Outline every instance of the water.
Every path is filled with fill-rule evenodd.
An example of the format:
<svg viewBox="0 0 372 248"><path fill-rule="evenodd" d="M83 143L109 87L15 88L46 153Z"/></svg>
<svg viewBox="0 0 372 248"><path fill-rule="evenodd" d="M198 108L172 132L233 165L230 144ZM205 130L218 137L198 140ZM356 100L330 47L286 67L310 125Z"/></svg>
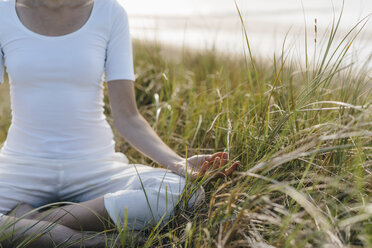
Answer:
<svg viewBox="0 0 372 248"><path fill-rule="evenodd" d="M156 1L144 0L121 0L130 17L131 35L135 38L149 40L155 40L163 43L200 49L210 49L214 46L218 51L241 54L247 49L242 30L242 25L238 15L234 0L160 0ZM340 14L342 7L342 0L236 0L241 11L253 52L263 57L272 58L274 53L281 54L284 40L286 40L286 48L293 56L303 60L305 52L305 30L307 30L308 44L308 52L313 55L326 40L325 35L331 26L332 20ZM340 42L343 36L362 18L372 14L372 0L345 0L345 5L339 33L335 41ZM372 20L367 23L358 39L350 49L350 58L360 64L372 53ZM315 35L315 19L317 19L317 32ZM313 41L317 37L317 44Z"/></svg>

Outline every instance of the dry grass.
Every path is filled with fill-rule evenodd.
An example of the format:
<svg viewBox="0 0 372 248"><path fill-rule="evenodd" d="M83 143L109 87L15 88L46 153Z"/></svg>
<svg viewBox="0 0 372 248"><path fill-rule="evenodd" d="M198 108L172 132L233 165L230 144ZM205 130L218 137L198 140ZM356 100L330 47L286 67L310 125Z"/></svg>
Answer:
<svg viewBox="0 0 372 248"><path fill-rule="evenodd" d="M193 210L181 212L165 226L160 226L143 233L147 240L142 247L372 247L372 202L371 198L372 180L372 133L371 78L362 70L343 64L343 59L360 29L359 25L338 45L333 39L338 27L337 19L329 33L329 41L317 55L319 63L301 69L286 56L275 58L271 62L261 61L248 54L248 58L236 58L219 55L214 51L196 52L181 50L169 50L160 46L135 41L136 99L141 112L166 143L180 154L210 153L226 149L234 160L240 160L243 165L230 180L222 180L208 184L203 180L207 193L207 202ZM124 142L116 133L117 150L126 153L133 162L148 164L152 163ZM0 137L4 140L9 122L7 100L3 100L1 107ZM111 124L112 120L106 91L106 113ZM137 246L139 241L128 238L127 246ZM8 88L1 86L0 97ZM119 235L122 239L127 235Z"/></svg>

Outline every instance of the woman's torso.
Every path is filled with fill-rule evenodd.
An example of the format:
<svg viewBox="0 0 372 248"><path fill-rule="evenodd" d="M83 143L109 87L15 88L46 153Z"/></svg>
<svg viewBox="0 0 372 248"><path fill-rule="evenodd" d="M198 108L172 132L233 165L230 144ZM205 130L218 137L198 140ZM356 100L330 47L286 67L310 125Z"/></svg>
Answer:
<svg viewBox="0 0 372 248"><path fill-rule="evenodd" d="M74 32L58 36L45 36L32 31L23 25L18 16L15 7L15 0L0 0L0 43L9 77L12 115L12 122L9 128L7 138L2 148L2 153L51 158L74 158L88 156L105 156L115 152L115 143L113 139L113 134L104 114L103 89L103 77L107 44L112 20L110 16L114 11L116 0L95 0L92 11L85 24Z"/></svg>

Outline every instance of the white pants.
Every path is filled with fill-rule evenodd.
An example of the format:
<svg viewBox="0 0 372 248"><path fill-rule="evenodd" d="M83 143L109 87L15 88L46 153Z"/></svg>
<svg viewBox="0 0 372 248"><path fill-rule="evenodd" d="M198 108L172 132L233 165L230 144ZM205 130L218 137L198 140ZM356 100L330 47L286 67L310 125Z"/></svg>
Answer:
<svg viewBox="0 0 372 248"><path fill-rule="evenodd" d="M113 221L118 224L123 222L123 209L128 208L128 220L129 228L140 229L152 219L156 223L164 216L163 222L170 218L179 199L184 190L185 184L185 178L173 173L169 170L138 164L129 164L126 156L119 152L105 158L75 159L57 159L10 156L0 153L0 213L6 214L21 202L30 204L34 207L39 207L50 203L63 201L76 202L82 202L104 196L105 206ZM204 190L200 186L189 200L188 208L194 204L199 204L204 198Z"/></svg>

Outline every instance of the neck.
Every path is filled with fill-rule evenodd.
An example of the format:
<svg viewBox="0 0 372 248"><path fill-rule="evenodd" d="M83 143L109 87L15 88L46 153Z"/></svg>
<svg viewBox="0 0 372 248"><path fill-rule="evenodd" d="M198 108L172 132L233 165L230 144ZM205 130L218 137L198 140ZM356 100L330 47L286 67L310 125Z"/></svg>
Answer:
<svg viewBox="0 0 372 248"><path fill-rule="evenodd" d="M25 4L29 5L27 6L43 7L53 9L55 9L67 6L72 7L78 6L91 2L88 0L23 0L22 2Z"/></svg>

